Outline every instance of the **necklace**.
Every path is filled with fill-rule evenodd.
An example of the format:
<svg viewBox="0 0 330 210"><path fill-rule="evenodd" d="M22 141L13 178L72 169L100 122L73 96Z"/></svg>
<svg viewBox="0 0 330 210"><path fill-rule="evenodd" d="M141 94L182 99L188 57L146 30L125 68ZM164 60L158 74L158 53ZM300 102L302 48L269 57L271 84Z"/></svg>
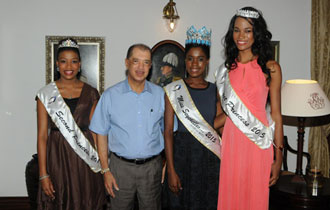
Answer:
<svg viewBox="0 0 330 210"><path fill-rule="evenodd" d="M75 87L75 83L77 82L74 82L72 88L71 87L71 92L69 93L70 95L69 99L70 99L74 98L72 96L73 91L74 93Z"/></svg>
<svg viewBox="0 0 330 210"><path fill-rule="evenodd" d="M73 82L72 87L70 88L63 84L61 84L60 89L63 89L61 90L66 92L67 93L63 95L69 96L65 98L70 99L74 98L73 97L76 86L76 83L78 82Z"/></svg>

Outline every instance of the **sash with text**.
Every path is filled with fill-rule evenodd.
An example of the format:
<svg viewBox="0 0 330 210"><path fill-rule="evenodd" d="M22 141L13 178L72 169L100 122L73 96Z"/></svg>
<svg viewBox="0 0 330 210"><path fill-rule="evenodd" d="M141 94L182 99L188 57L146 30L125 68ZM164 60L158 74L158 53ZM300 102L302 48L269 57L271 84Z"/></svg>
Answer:
<svg viewBox="0 0 330 210"><path fill-rule="evenodd" d="M221 152L221 139L217 133L205 120L199 112L194 103L185 84L182 79L171 83L164 87L164 89L173 108L177 116L191 134L202 144L216 155L217 157L221 157L220 150Z"/></svg>
<svg viewBox="0 0 330 210"><path fill-rule="evenodd" d="M89 166L95 173L100 172L101 168L97 151L94 148L89 141L84 135L75 121L72 115L68 106L67 106L58 89L55 82L51 82L51 83L39 90L37 94L38 97L45 107L50 117L71 147L80 158L86 162Z"/></svg>
<svg viewBox="0 0 330 210"><path fill-rule="evenodd" d="M253 142L262 149L266 149L270 147L273 141L275 124L271 118L270 114L269 107L267 107L267 117L269 124L269 126L264 125L261 121L256 118L244 104L237 95L232 87L230 82L227 68L222 64L216 73L216 82L221 100L221 104L223 109L227 115L232 121L236 126L239 129Z"/></svg>

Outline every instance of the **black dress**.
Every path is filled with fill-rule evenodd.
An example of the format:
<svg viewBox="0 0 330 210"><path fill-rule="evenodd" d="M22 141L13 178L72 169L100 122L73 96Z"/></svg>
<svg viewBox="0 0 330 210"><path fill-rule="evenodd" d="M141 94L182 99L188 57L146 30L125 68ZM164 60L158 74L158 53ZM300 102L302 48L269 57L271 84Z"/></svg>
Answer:
<svg viewBox="0 0 330 210"><path fill-rule="evenodd" d="M218 190L218 186L220 162L218 157L204 146L190 134L183 124L178 119L178 131L174 136L173 149L174 167L180 179L183 189L177 197L168 187L167 178L164 187L164 206L171 210L217 210ZM197 89L189 87L187 83L186 84L190 94L197 108L205 120L212 126L216 113L217 90L215 84L209 83L205 89Z"/></svg>
<svg viewBox="0 0 330 210"><path fill-rule="evenodd" d="M101 210L106 201L105 190L102 175L99 173L94 173L84 161L76 154L53 122L49 117L50 129L50 133L47 142L47 171L49 174L55 190L55 199L53 202L41 189L41 184L39 185L38 202L38 210ZM99 100L99 95L96 89L87 84L84 84L79 98L73 99L64 99L70 109L77 124L85 136L93 146L94 142L91 133L88 128L89 124L89 118L91 109L95 101Z"/></svg>

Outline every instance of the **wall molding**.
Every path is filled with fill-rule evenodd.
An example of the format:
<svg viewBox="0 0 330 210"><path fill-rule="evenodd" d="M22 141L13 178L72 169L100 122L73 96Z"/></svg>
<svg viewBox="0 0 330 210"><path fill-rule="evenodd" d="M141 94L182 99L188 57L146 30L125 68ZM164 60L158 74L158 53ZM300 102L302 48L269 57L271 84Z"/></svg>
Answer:
<svg viewBox="0 0 330 210"><path fill-rule="evenodd" d="M29 198L27 197L0 197L0 209L3 210L30 210Z"/></svg>

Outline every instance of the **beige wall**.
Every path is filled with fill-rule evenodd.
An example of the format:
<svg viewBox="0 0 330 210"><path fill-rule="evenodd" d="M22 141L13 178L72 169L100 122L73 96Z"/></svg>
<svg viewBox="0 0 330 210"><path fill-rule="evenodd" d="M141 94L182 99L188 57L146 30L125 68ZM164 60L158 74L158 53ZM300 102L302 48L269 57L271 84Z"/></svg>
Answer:
<svg viewBox="0 0 330 210"><path fill-rule="evenodd" d="M101 36L106 38L105 77L105 86L108 87L124 79L124 58L128 47L133 43L142 42L152 46L163 39L172 39L184 44L186 29L193 24L199 27L204 25L212 29L212 39L211 62L209 80L213 81L214 70L223 62L221 40L228 26L229 21L237 8L250 5L262 10L272 32L274 40L280 40L280 61L283 71L283 79L302 78L310 78L310 25L311 5L310 0L240 0L230 1L208 0L177 0L177 8L181 18L175 33L169 33L165 28L162 18L162 9L168 1L152 0L123 0L119 1L101 0L59 0L55 1L45 0L0 0L0 128L1 132L0 163L0 196L27 196L24 174L26 164L36 152L36 114L34 97L38 89L45 85L45 35L56 35ZM294 147L296 144L296 128L286 126L285 131ZM295 157L290 157L290 170L295 170Z"/></svg>

